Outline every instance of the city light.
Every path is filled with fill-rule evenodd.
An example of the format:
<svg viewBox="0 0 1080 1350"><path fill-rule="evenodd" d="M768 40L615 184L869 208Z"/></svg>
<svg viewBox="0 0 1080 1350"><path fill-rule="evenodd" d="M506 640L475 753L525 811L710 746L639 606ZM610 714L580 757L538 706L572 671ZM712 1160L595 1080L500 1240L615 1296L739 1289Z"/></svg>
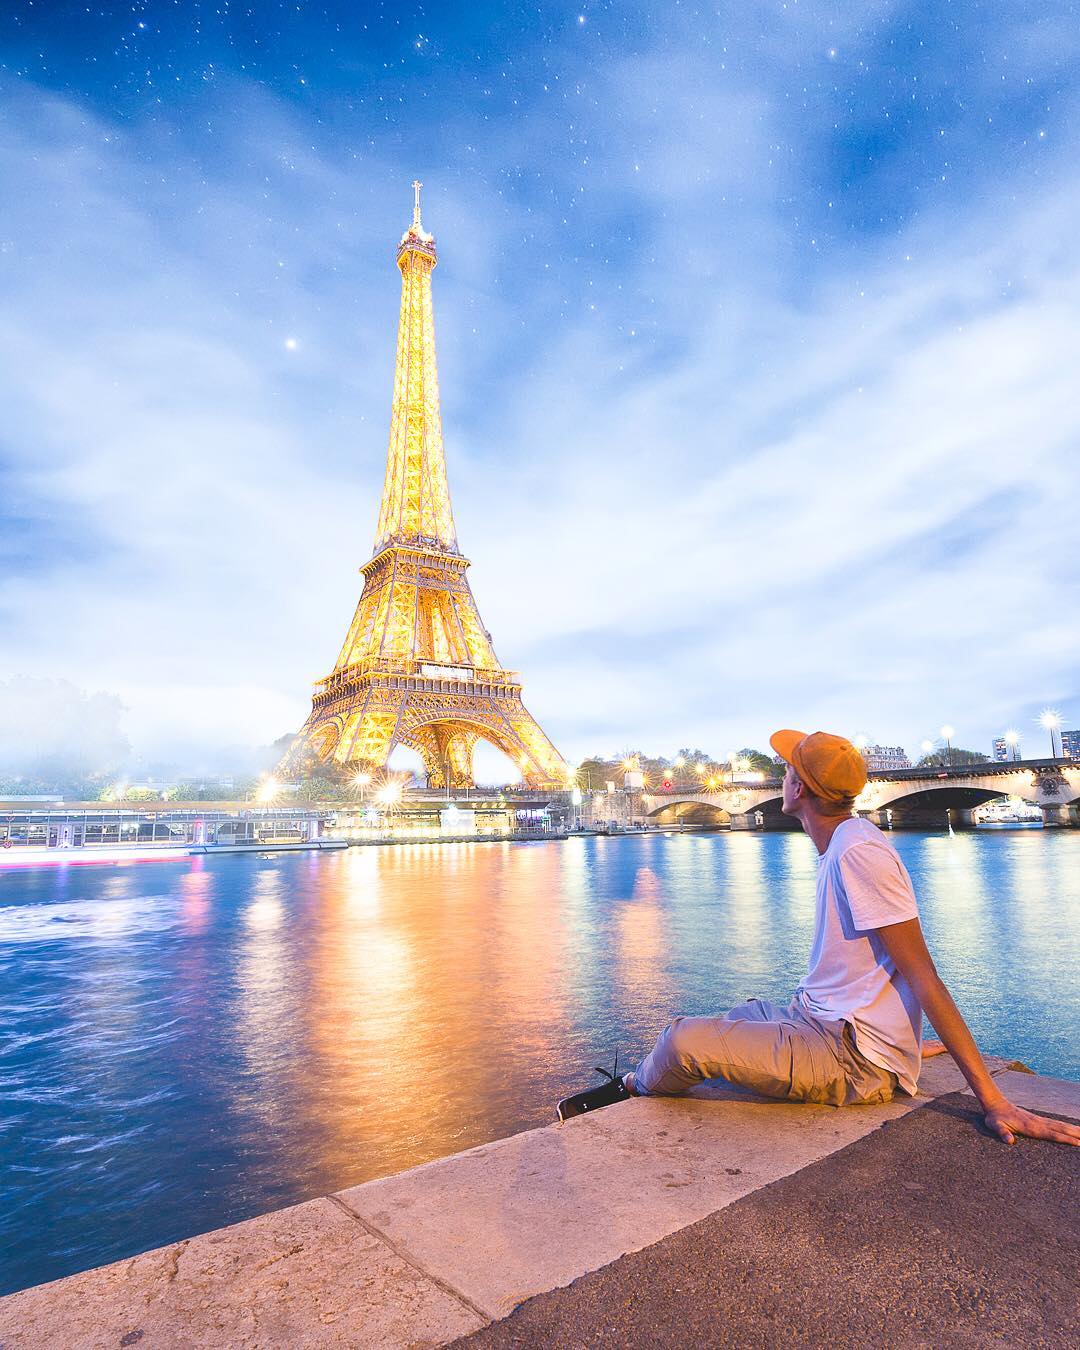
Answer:
<svg viewBox="0 0 1080 1350"><path fill-rule="evenodd" d="M394 782L387 782L379 788L375 795L375 800L385 807L391 807L400 802L402 795L402 789L400 783Z"/></svg>
<svg viewBox="0 0 1080 1350"><path fill-rule="evenodd" d="M684 757L680 755L675 758L674 762L674 766L676 769L684 767L685 762Z"/></svg>
<svg viewBox="0 0 1080 1350"><path fill-rule="evenodd" d="M259 786L256 795L258 801L264 805L272 802L277 795L280 789L280 785L277 779L272 776L268 776Z"/></svg>
<svg viewBox="0 0 1080 1350"><path fill-rule="evenodd" d="M869 743L868 737L863 734L858 734L854 739L854 745L861 751L865 749Z"/></svg>
<svg viewBox="0 0 1080 1350"><path fill-rule="evenodd" d="M1056 736L1062 721L1060 713L1056 709L1045 708L1038 718L1039 725L1049 732L1050 738L1050 758L1058 758L1058 750L1056 740Z"/></svg>
<svg viewBox="0 0 1080 1350"><path fill-rule="evenodd" d="M1015 760L1019 758L1018 749L1020 742L1020 736L1018 731L1014 729L1010 729L1005 732L1003 739L1009 753L1011 759Z"/></svg>
<svg viewBox="0 0 1080 1350"><path fill-rule="evenodd" d="M934 743L928 739L924 739L921 743L920 748L924 754L931 754L935 748Z"/></svg>
<svg viewBox="0 0 1080 1350"><path fill-rule="evenodd" d="M951 765L951 741L955 734L955 728L950 724L944 724L940 729L940 734L945 741L946 745L946 763Z"/></svg>

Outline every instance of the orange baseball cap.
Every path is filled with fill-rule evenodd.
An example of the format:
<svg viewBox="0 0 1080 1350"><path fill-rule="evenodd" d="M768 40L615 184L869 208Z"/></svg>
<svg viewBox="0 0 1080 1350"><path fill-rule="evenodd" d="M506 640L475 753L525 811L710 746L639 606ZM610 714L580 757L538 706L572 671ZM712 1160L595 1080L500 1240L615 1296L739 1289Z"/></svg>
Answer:
<svg viewBox="0 0 1080 1350"><path fill-rule="evenodd" d="M850 741L843 737L819 731L809 734L793 730L781 730L770 736L770 744L777 754L795 769L801 779L814 794L827 800L837 802L858 796L867 782L867 770L864 757Z"/></svg>

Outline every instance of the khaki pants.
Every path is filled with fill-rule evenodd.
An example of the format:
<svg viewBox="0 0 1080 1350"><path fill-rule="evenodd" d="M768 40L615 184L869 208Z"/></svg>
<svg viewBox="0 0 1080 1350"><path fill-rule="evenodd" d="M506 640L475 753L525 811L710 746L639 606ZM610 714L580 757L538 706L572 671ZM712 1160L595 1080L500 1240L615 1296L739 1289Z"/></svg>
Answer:
<svg viewBox="0 0 1080 1350"><path fill-rule="evenodd" d="M818 1021L795 1001L785 1008L754 998L719 1017L679 1017L668 1026L635 1072L635 1088L644 1095L680 1095L701 1080L719 1078L769 1097L835 1105L890 1101L898 1085L896 1075L868 1061L858 1050L850 1023Z"/></svg>

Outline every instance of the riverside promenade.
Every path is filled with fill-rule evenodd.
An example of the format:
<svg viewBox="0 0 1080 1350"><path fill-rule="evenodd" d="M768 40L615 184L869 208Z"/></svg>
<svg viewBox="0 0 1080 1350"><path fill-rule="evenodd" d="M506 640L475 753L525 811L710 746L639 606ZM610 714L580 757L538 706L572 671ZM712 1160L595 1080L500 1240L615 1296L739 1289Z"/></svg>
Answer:
<svg viewBox="0 0 1080 1350"><path fill-rule="evenodd" d="M1026 1139L1009 1148L977 1128L978 1108L949 1058L927 1061L918 1098L844 1109L775 1103L711 1083L682 1100L635 1099L597 1113L503 1139L436 1162L0 1299L0 1345L6 1348L367 1346L414 1347L462 1343L489 1346L873 1344L1075 1346L1080 1340L1076 1276L1080 1150ZM987 1061L1014 1101L1045 1113L1080 1121L1080 1084L1031 1075L1021 1065Z"/></svg>

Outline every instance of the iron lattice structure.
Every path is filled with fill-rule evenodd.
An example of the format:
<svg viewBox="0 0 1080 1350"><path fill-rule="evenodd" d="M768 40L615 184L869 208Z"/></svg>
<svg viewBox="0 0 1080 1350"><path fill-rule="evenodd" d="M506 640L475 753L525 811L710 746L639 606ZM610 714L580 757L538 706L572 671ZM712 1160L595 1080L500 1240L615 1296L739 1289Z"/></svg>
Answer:
<svg viewBox="0 0 1080 1350"><path fill-rule="evenodd" d="M514 760L531 788L565 787L570 770L522 702L518 675L501 667L465 576L470 562L459 552L446 474L436 362L431 277L437 258L434 238L421 226L418 182L412 222L396 251L402 286L389 451L373 556L361 569L365 585L333 672L317 684L310 715L278 768L283 774L372 771L383 768L394 746L403 743L421 754L431 786L465 787L473 783L473 751L477 740L487 740Z"/></svg>

